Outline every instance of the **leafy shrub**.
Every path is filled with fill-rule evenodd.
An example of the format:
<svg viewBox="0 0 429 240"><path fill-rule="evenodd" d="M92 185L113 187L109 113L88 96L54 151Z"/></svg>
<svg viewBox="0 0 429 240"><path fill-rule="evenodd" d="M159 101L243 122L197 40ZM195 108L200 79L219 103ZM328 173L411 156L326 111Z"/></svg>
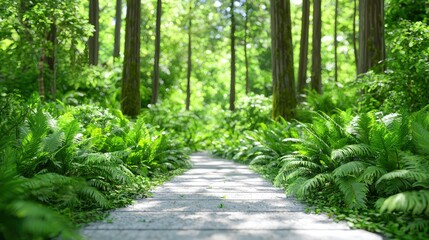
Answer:
<svg viewBox="0 0 429 240"><path fill-rule="evenodd" d="M70 221L88 221L89 213L98 213L102 210L126 205L139 194L144 194L157 178L170 175L176 170L189 167L187 152L183 150L183 146L164 133L147 124L140 118L135 122L131 122L118 111L91 106L71 107L51 103L43 105L34 98L29 104L18 100L10 94L0 101L1 110L5 117L0 120L1 143L0 152L0 189L10 189L10 193L0 196L0 211L3 215L0 219L0 237L8 239L32 239L60 237L66 239L77 239L78 235L74 231ZM84 215L88 219L79 219Z"/></svg>
<svg viewBox="0 0 429 240"><path fill-rule="evenodd" d="M420 111L412 114L402 113L385 114L378 112L361 113L355 116L349 112L339 112L332 116L322 113L312 113L311 122L292 124L286 122L267 125L263 125L260 129L249 131L243 136L237 134L230 146L217 147L214 152L229 158L263 166L263 172L276 173L275 183L284 186L287 193L309 202L330 206L328 211L343 212L337 209L345 209L352 214L357 208L368 212L371 220L378 222L380 228L395 234L403 234L407 232L413 236L426 236L429 223L428 178L428 169L429 105ZM393 221L395 225L406 221L409 225L399 225L399 230L387 227Z"/></svg>

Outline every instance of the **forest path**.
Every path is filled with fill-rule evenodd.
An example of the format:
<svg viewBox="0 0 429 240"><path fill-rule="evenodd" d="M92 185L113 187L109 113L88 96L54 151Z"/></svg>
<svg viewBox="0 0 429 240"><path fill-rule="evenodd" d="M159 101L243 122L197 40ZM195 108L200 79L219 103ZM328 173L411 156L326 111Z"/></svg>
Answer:
<svg viewBox="0 0 429 240"><path fill-rule="evenodd" d="M324 215L308 214L304 213L304 206L285 196L282 189L277 188L250 170L247 166L220 159L215 159L204 153L196 153L191 156L193 168L153 191L153 197L137 200L135 204L112 212L107 220L87 226L81 231L87 239L98 240L164 239L168 240L195 239L211 239L215 240L232 239L237 240L272 239L348 239L363 239L368 240L383 239L379 236L362 230L352 230L344 223L336 223Z"/></svg>

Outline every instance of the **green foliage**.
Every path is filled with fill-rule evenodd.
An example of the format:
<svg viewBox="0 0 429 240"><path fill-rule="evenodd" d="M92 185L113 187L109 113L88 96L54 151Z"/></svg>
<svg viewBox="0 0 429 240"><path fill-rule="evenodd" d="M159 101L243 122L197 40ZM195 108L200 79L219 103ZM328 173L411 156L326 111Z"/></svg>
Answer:
<svg viewBox="0 0 429 240"><path fill-rule="evenodd" d="M148 125L140 117L135 123L131 122L118 111L112 111L92 106L70 107L53 104L42 105L36 100L25 107L11 95L4 95L1 111L6 114L0 125L3 143L0 148L0 178L0 188L9 193L0 197L2 217L0 221L1 237L8 239L32 239L60 237L66 239L77 239L78 235L74 231L70 222L86 222L101 214L102 210L124 206L138 195L143 196L153 184L164 181L170 176L189 166L186 153L182 146L165 134ZM15 123L10 120L20 120Z"/></svg>
<svg viewBox="0 0 429 240"><path fill-rule="evenodd" d="M429 29L427 24L420 22L415 22L403 21L391 29L387 29L387 46L390 50L389 57L385 63L387 69L385 73L381 74L377 74L370 72L361 78L362 86L366 94L361 95L361 106L365 111L372 108L379 108L386 112L397 111L401 109L407 109L407 111L416 111L424 107L429 103L428 92L429 81L427 71L429 64L428 54L429 52Z"/></svg>
<svg viewBox="0 0 429 240"><path fill-rule="evenodd" d="M369 212L369 220L362 220L371 223L363 223L358 216L355 220L345 219L359 226L400 236L406 233L416 237L427 235L428 219L428 202L429 163L427 144L429 124L427 107L413 114L401 113L384 114L377 112L362 113L355 116L347 112L339 112L331 116L321 113L311 113L311 122L291 124L287 122L260 126L261 128L246 132L245 137L236 136L237 141L230 146L216 149L216 153L237 160L242 160L250 164L262 166L259 170L271 176L276 173L275 184L284 186L287 193L314 204L315 199L321 199L317 204L332 206L323 210L337 214L342 208L351 210L346 215L354 214L354 208ZM396 229L388 228L389 223L400 224L401 220L411 222L410 226Z"/></svg>

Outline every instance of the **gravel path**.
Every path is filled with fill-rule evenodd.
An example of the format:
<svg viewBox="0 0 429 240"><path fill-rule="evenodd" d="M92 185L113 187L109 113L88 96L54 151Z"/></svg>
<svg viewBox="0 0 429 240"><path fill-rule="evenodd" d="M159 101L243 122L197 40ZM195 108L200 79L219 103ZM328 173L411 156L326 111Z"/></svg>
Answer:
<svg viewBox="0 0 429 240"><path fill-rule="evenodd" d="M304 206L290 198L286 198L283 190L276 188L243 165L220 159L214 159L203 153L198 153L191 156L193 168L153 191L153 196L146 199L137 200L133 205L113 211L105 221L92 224L82 230L83 235L92 240L105 240L164 239L168 240L195 239L211 239L216 240L231 239L235 240L274 239L327 239L331 240L340 239L352 239L379 240L383 237L361 230L352 230L344 223L335 223L324 215L304 214Z"/></svg>

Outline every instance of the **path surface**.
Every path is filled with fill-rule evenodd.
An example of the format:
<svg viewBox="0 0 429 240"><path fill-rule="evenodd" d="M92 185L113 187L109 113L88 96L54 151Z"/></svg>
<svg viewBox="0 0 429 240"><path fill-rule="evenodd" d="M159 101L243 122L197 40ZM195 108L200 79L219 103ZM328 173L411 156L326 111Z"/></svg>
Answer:
<svg viewBox="0 0 429 240"><path fill-rule="evenodd" d="M152 198L137 200L135 204L125 208L113 211L104 222L95 223L82 230L83 235L92 240L101 240L116 239L114 240L155 239L177 240L186 239L211 239L216 240L231 239L235 240L272 239L330 239L357 239L374 240L383 239L379 236L362 230L350 230L345 223L336 223L322 215L308 214L303 213L304 206L289 198L285 197L283 190L276 188L243 165L220 159L214 159L203 153L199 153L191 156L193 168L160 187L154 190Z"/></svg>

